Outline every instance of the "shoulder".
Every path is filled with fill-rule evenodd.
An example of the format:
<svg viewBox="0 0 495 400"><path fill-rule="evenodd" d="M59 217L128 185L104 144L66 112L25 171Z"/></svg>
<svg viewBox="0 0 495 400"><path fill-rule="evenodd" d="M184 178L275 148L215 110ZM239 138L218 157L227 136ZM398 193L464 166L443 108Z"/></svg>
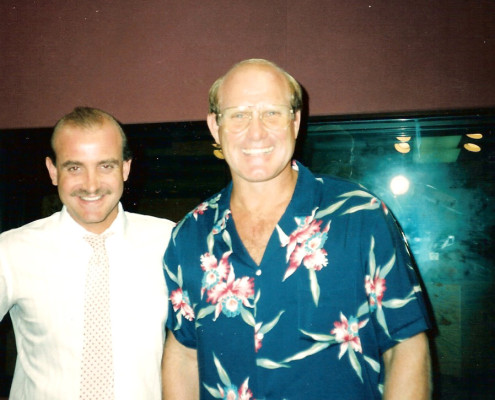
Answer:
<svg viewBox="0 0 495 400"><path fill-rule="evenodd" d="M210 231L216 224L224 222L229 219L230 215L229 203L230 195L230 188L227 187L196 206L194 209L187 213L185 217L178 223L173 232L173 237L180 236L185 236L186 240L192 236L190 235L197 235L201 236L210 232Z"/></svg>
<svg viewBox="0 0 495 400"><path fill-rule="evenodd" d="M359 183L346 179L334 176L327 175L315 174L314 176L316 180L321 183L324 191L333 193L338 196L348 193L360 191L360 192L367 193L373 195L368 189Z"/></svg>
<svg viewBox="0 0 495 400"><path fill-rule="evenodd" d="M297 162L294 167L299 171L301 184L298 186L301 191L314 190L324 198L351 197L355 195L369 195L375 197L369 190L359 183L351 180L335 176L315 173L301 163Z"/></svg>
<svg viewBox="0 0 495 400"><path fill-rule="evenodd" d="M20 227L9 230L0 234L0 244L9 243L20 241L27 241L31 238L38 240L42 237L48 237L51 232L55 232L60 220L60 212L56 212L50 216L42 219L36 220Z"/></svg>
<svg viewBox="0 0 495 400"><path fill-rule="evenodd" d="M323 205L327 203L339 203L344 202L346 206L357 205L361 205L367 203L371 203L371 205L376 205L370 209L379 209L378 205L382 202L375 194L359 183L338 177L323 175L315 175L315 179L317 182L317 187L320 186L319 190L320 194L320 201Z"/></svg>
<svg viewBox="0 0 495 400"><path fill-rule="evenodd" d="M317 183L316 188L317 193L315 197L316 204L319 210L316 215L324 215L334 219L338 217L350 218L362 220L367 220L366 224L374 224L375 219L382 220L389 212L385 204L371 191L359 183L339 177L324 175L313 175Z"/></svg>
<svg viewBox="0 0 495 400"><path fill-rule="evenodd" d="M175 223L167 219L135 213L125 212L125 222L124 233L126 240L131 248L146 249L152 254L154 254L155 248L162 256L169 242L171 233Z"/></svg>
<svg viewBox="0 0 495 400"><path fill-rule="evenodd" d="M144 229L148 231L159 231L170 232L175 225L174 222L164 218L160 218L148 215L141 214L128 212L125 213L126 222L130 228L130 229L135 230Z"/></svg>

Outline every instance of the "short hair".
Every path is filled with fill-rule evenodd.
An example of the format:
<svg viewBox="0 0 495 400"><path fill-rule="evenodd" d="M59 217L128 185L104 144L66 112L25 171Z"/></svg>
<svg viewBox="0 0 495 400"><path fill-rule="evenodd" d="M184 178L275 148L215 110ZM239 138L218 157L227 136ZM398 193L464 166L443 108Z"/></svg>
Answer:
<svg viewBox="0 0 495 400"><path fill-rule="evenodd" d="M271 67L281 74L287 81L291 93L290 104L293 110L297 111L301 110L303 106L302 93L301 85L287 72L273 62L263 59L254 58L241 61L233 66L222 76L214 82L209 91L209 113L220 114L218 93L226 77L237 68L247 65L258 65Z"/></svg>
<svg viewBox="0 0 495 400"><path fill-rule="evenodd" d="M62 129L67 126L72 126L84 128L91 128L96 126L100 126L106 121L115 126L121 135L122 141L122 152L123 160L127 161L132 158L132 154L128 144L127 137L118 121L110 114L102 110L96 108L79 106L72 111L61 118L55 125L50 141L52 154L50 156L54 164L56 164L56 154L54 144L56 134Z"/></svg>

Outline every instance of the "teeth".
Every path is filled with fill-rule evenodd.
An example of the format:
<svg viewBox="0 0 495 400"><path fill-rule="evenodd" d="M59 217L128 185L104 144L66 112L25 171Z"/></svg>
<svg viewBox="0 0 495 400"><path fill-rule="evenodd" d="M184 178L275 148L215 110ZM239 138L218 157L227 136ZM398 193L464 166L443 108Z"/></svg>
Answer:
<svg viewBox="0 0 495 400"><path fill-rule="evenodd" d="M244 154L251 155L263 154L270 153L273 149L273 145L272 147L255 149L244 149L242 150Z"/></svg>
<svg viewBox="0 0 495 400"><path fill-rule="evenodd" d="M102 196L99 196L95 197L81 197L82 200L92 202L92 201L96 201L102 198Z"/></svg>

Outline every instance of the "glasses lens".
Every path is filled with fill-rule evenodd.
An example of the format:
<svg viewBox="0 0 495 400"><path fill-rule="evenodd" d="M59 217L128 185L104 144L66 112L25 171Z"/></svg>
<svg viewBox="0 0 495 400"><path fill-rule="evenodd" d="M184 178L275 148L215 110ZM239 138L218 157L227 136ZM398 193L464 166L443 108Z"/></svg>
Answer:
<svg viewBox="0 0 495 400"><path fill-rule="evenodd" d="M284 106L269 106L269 107L261 111L261 118L263 123L266 128L272 130L276 130L283 129L287 127L291 118L291 108Z"/></svg>
<svg viewBox="0 0 495 400"><path fill-rule="evenodd" d="M247 129L253 116L253 107L247 106L241 107L226 108L221 114L220 125L224 127L225 130L235 133L240 132ZM259 116L265 128L271 130L278 130L286 128L288 126L293 114L290 107L286 106L270 105L272 106L266 106L259 110Z"/></svg>
<svg viewBox="0 0 495 400"><path fill-rule="evenodd" d="M222 114L222 124L226 130L233 132L239 132L247 128L251 119L252 111L248 109L238 108L231 108L225 110Z"/></svg>

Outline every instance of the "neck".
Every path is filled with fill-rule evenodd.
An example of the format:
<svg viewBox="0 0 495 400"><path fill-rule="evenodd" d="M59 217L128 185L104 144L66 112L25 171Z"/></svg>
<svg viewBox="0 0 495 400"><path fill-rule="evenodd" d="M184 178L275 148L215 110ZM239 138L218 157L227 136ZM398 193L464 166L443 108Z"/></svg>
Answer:
<svg viewBox="0 0 495 400"><path fill-rule="evenodd" d="M285 173L272 180L263 182L250 182L235 180L233 182L233 187L231 199L231 208L256 213L272 212L275 209L285 208L290 201L296 185L298 173L294 169L290 168Z"/></svg>

